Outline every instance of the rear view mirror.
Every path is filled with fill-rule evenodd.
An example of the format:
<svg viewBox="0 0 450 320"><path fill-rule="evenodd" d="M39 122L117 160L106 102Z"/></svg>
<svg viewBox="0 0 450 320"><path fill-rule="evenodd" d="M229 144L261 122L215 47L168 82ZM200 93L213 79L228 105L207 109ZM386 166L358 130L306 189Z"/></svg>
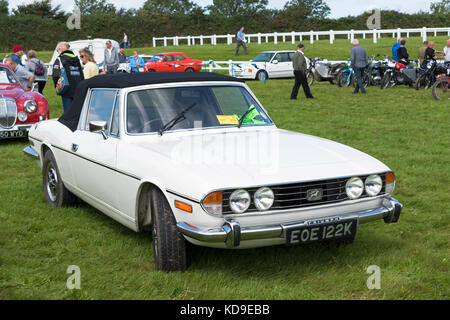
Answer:
<svg viewBox="0 0 450 320"><path fill-rule="evenodd" d="M101 132L103 136L104 139L107 139L106 131L107 129L107 122L103 121L90 121L89 124L89 131L94 133Z"/></svg>

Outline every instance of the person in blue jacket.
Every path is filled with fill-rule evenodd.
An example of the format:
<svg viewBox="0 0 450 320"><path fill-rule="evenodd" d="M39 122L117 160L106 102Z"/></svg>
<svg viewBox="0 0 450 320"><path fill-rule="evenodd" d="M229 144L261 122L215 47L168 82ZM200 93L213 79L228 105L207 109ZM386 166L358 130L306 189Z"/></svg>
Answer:
<svg viewBox="0 0 450 320"><path fill-rule="evenodd" d="M398 60L398 56L397 52L401 45L401 41L404 39L400 37L397 42L393 45L392 50L392 55L394 60L396 61Z"/></svg>
<svg viewBox="0 0 450 320"><path fill-rule="evenodd" d="M133 51L133 56L129 58L130 68L131 66L131 72L139 72L139 68L145 67L144 66L145 64L143 59L138 55L137 51Z"/></svg>

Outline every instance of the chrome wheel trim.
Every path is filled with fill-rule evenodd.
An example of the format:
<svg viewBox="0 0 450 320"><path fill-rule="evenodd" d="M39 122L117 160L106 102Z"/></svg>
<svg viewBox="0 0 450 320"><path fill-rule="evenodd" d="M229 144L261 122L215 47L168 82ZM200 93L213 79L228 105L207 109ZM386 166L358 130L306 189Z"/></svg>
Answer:
<svg viewBox="0 0 450 320"><path fill-rule="evenodd" d="M46 187L47 193L49 197L52 202L56 202L58 194L58 178L56 170L51 163L50 163L47 168L46 172L47 180Z"/></svg>

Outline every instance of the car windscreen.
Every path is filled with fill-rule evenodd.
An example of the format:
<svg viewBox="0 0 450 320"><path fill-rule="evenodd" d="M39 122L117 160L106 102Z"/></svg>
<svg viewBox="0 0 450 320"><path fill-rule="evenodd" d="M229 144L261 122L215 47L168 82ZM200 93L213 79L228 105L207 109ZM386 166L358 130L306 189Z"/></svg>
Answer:
<svg viewBox="0 0 450 320"><path fill-rule="evenodd" d="M162 61L162 60L164 57L164 55L155 55L150 59L147 61L152 62L158 62Z"/></svg>
<svg viewBox="0 0 450 320"><path fill-rule="evenodd" d="M253 59L250 61L255 62L269 62L274 54L275 53L270 53L264 52L262 53L261 53Z"/></svg>
<svg viewBox="0 0 450 320"><path fill-rule="evenodd" d="M18 83L17 80L12 73L8 68L2 67L0 65L0 84L16 84Z"/></svg>
<svg viewBox="0 0 450 320"><path fill-rule="evenodd" d="M164 128L166 130L194 129L217 127L238 126L242 119L242 126L272 125L272 121L263 109L244 87L238 86L196 86L189 87L149 89L130 92L127 96L126 115L126 128L128 133L135 134L159 132ZM180 118L171 128L167 129L167 124L178 117Z"/></svg>

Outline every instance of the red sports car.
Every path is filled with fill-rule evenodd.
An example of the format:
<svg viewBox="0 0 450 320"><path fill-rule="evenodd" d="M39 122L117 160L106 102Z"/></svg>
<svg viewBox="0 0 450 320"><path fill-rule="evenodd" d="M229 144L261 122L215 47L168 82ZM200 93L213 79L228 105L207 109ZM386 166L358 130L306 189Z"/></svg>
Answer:
<svg viewBox="0 0 450 320"><path fill-rule="evenodd" d="M25 91L13 71L6 65L0 63L0 139L19 138L26 137L29 129L33 124L39 121L49 119L49 112L48 103L44 96L35 91Z"/></svg>
<svg viewBox="0 0 450 320"><path fill-rule="evenodd" d="M146 63L146 67L148 72L171 72L175 71L186 72L197 72L201 71L203 62L201 60L191 59L185 54L181 52L170 52L166 53L162 53L156 54Z"/></svg>

